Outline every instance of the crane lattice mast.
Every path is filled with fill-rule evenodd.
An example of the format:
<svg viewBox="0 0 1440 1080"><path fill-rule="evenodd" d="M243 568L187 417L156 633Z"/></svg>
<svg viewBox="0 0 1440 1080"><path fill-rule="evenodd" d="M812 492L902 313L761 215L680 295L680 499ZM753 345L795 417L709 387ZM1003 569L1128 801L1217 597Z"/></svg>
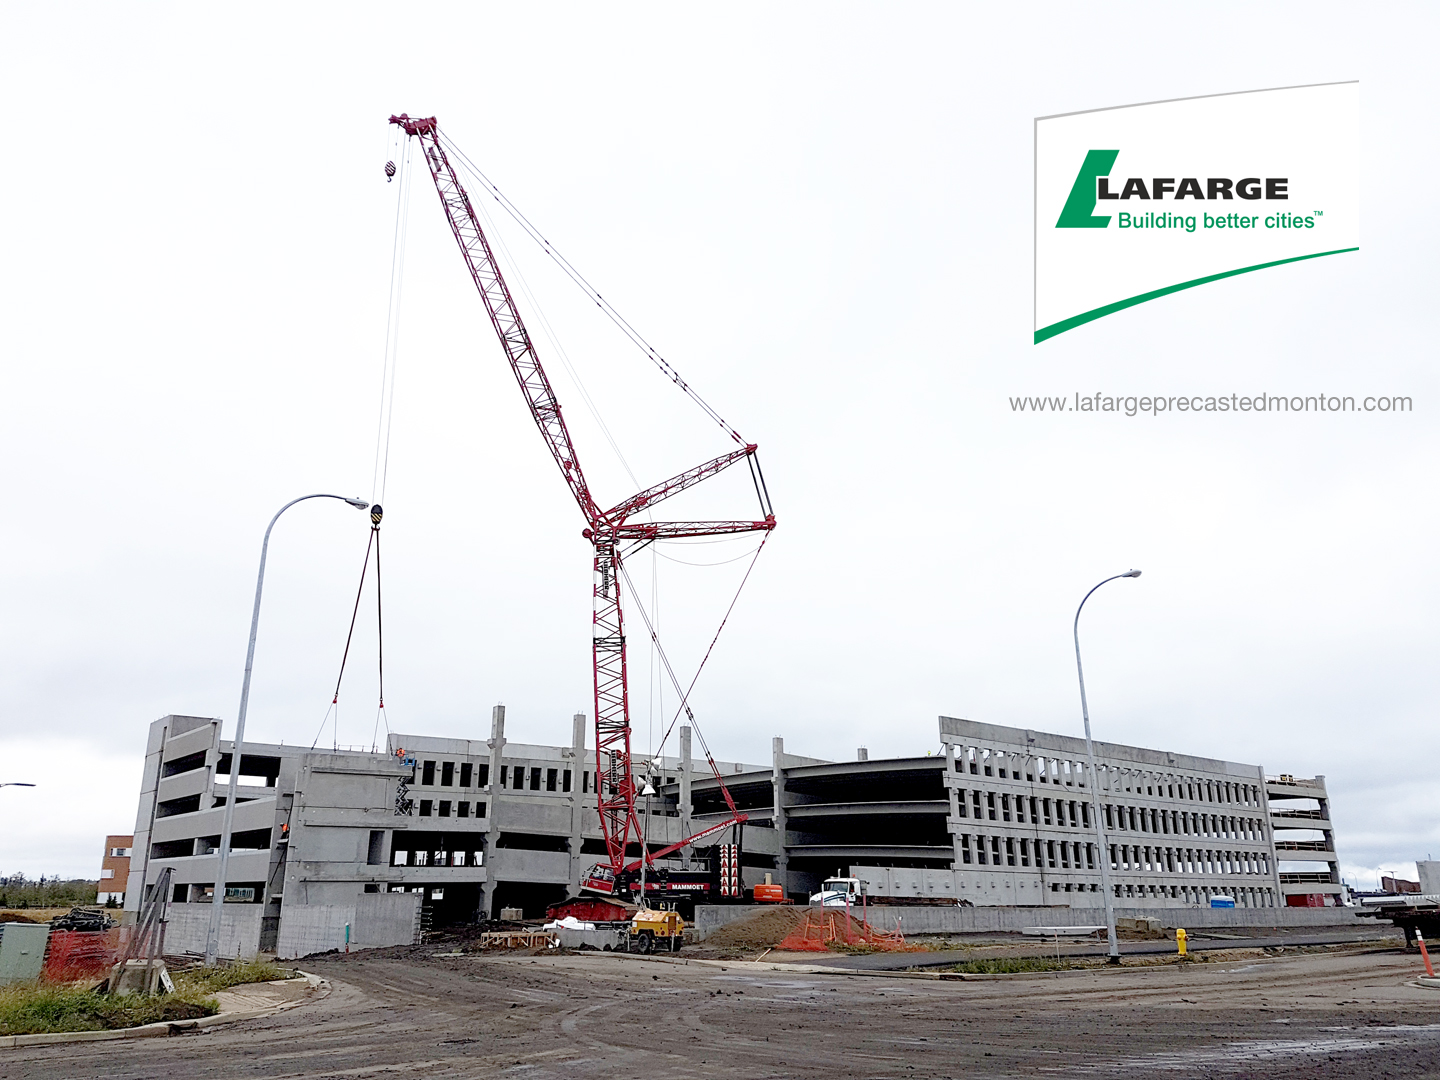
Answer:
<svg viewBox="0 0 1440 1080"><path fill-rule="evenodd" d="M758 474L757 447L730 433L742 446L636 494L608 510L601 509L588 487L559 403L463 185L442 144L436 118L411 118L404 114L389 119L419 141L449 223L534 420L587 524L581 533L593 546L593 659L596 748L596 797L608 861L589 872L585 887L608 893L619 875L640 865L640 860L626 864L627 844L644 839L636 814L636 786L632 769L625 629L620 590L622 543L767 532L777 524L762 482L755 485L763 519L683 522L631 522L632 518L744 460ZM654 859L747 818L737 809L711 757L710 762L731 816L654 854L642 848L641 859Z"/></svg>

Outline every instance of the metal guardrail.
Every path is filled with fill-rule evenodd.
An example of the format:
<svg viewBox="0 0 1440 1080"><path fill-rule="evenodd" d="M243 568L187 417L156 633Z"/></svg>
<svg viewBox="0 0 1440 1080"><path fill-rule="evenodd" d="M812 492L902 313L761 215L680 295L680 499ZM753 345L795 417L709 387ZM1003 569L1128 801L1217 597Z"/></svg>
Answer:
<svg viewBox="0 0 1440 1080"><path fill-rule="evenodd" d="M1275 841L1274 846L1276 851L1302 851L1333 852L1334 850L1326 841L1321 840L1317 841Z"/></svg>
<svg viewBox="0 0 1440 1080"><path fill-rule="evenodd" d="M1330 874L1317 872L1311 873L1281 873L1279 876L1281 884L1333 884Z"/></svg>
<svg viewBox="0 0 1440 1080"><path fill-rule="evenodd" d="M1318 810L1275 810L1271 809L1270 815L1272 819L1319 820L1327 820L1325 812Z"/></svg>
<svg viewBox="0 0 1440 1080"><path fill-rule="evenodd" d="M1323 785L1313 779L1299 778L1289 774L1281 774L1277 776L1267 776L1265 782L1269 785L1277 786L1300 787L1323 789Z"/></svg>

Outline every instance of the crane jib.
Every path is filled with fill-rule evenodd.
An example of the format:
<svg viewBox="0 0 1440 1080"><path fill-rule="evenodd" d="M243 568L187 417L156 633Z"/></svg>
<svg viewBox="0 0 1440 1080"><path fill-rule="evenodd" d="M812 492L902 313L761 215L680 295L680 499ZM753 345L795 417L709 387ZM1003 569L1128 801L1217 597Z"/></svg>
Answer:
<svg viewBox="0 0 1440 1080"><path fill-rule="evenodd" d="M622 563L618 543L773 531L776 524L756 455L757 446L743 442L654 350L644 346L657 364L743 447L637 493L605 512L592 497L558 400L456 168L445 150L435 117L413 118L401 113L389 119L419 141L449 225L535 423L588 525L583 534L593 544L593 642L592 649L596 743L596 798L607 861L587 875L585 887L604 892L627 867L626 845L644 838L636 807L637 790L632 763L624 622L620 586ZM762 515L758 520L629 523L627 519L714 476L742 460L749 462ZM744 819L716 771L731 817L646 858L651 860ZM593 297L638 345L643 340L592 290ZM579 277L546 243L546 249L578 283Z"/></svg>

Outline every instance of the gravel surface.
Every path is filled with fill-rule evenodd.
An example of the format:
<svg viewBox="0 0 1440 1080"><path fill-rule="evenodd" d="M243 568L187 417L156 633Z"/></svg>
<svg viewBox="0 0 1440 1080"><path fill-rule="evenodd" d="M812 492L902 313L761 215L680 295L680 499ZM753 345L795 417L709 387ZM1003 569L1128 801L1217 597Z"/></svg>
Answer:
<svg viewBox="0 0 1440 1080"><path fill-rule="evenodd" d="M660 959L610 954L434 957L421 946L312 959L298 965L332 980L329 997L278 1016L214 1029L208 1034L126 1044L81 1044L0 1051L0 1079L162 1078L431 1078L507 1076L564 1080L641 1076L667 1080L718 1077L1084 1077L1107 1076L1385 1078L1440 1075L1440 993L1415 986L1418 959L1395 951L1343 952L1188 965L1159 965L955 982L913 977L763 970L764 965Z"/></svg>

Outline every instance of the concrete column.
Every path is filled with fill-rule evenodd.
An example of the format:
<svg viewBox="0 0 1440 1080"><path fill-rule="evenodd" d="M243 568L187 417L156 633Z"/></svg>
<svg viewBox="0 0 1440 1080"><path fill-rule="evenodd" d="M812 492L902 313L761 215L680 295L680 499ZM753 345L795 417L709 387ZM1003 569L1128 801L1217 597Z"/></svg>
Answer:
<svg viewBox="0 0 1440 1080"><path fill-rule="evenodd" d="M1330 816L1330 802L1328 798L1328 790L1325 786L1325 774L1317 774L1314 779L1319 783L1324 794L1317 801L1322 817L1333 826ZM1340 877L1338 867L1338 861L1330 861L1327 866L1332 884L1340 884ZM1333 853L1335 849L1333 829L1322 830L1322 837L1326 843L1327 851Z"/></svg>
<svg viewBox="0 0 1440 1080"><path fill-rule="evenodd" d="M1260 814L1270 862L1270 878L1269 887L1273 890L1276 906L1286 906L1286 901L1279 875L1279 858L1274 846L1276 838L1270 817L1271 811L1265 775L1265 769L1262 765L1257 767L1257 777L1260 795Z"/></svg>
<svg viewBox="0 0 1440 1080"><path fill-rule="evenodd" d="M951 834L953 851L952 856L952 870L958 870L962 867L960 851L960 838L957 832L959 817L959 809L958 776L956 770L956 760L954 744L947 742L945 746L947 778L950 782L946 784L949 801L949 829Z"/></svg>
<svg viewBox="0 0 1440 1080"><path fill-rule="evenodd" d="M774 737L772 741L772 755L773 825L776 830L777 843L776 866L776 882L788 892L788 850L786 842L786 829L784 770L784 745L782 737Z"/></svg>
<svg viewBox="0 0 1440 1080"><path fill-rule="evenodd" d="M500 804L503 788L500 782L500 771L504 755L505 705L497 704L492 709L492 734L487 744L489 749L489 781L487 789L486 880L480 891L480 913L482 920L491 918L500 859L497 846L499 836Z"/></svg>
<svg viewBox="0 0 1440 1080"><path fill-rule="evenodd" d="M692 728L687 725L682 725L679 730L680 748L679 808L681 837L677 839L684 839L692 835L692 815L693 811L691 790L692 776ZM682 848L682 867L687 870L691 868L692 849L689 844Z"/></svg>
<svg viewBox="0 0 1440 1080"><path fill-rule="evenodd" d="M571 819L570 856L570 874L572 890L578 895L581 876L587 868L584 864L583 847L583 817L585 798L583 791L582 776L585 766L586 713L575 713L572 719L572 746L567 752L570 760L571 786L569 795Z"/></svg>

